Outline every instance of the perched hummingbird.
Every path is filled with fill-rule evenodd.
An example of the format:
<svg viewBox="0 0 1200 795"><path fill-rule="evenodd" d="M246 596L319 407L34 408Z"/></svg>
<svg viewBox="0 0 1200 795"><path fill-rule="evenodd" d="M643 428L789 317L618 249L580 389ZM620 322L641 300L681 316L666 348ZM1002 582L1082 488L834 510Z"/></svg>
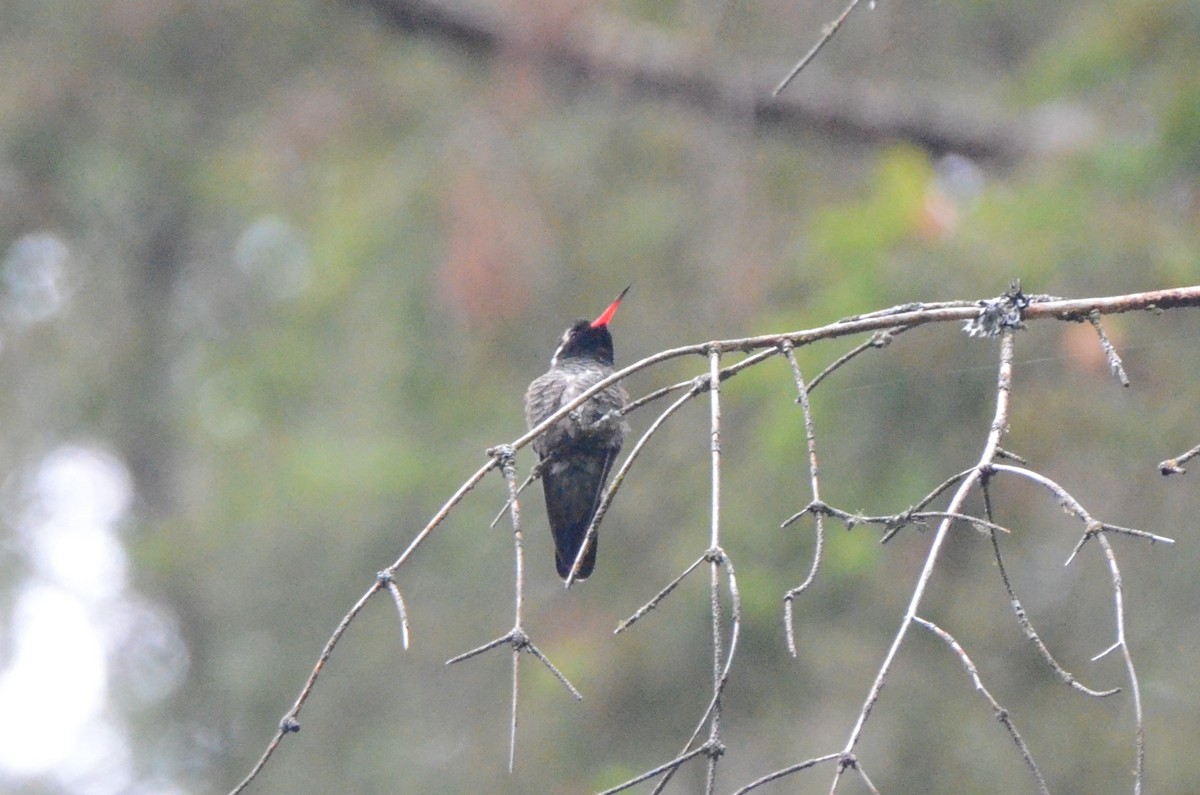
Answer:
<svg viewBox="0 0 1200 795"><path fill-rule="evenodd" d="M598 506L613 463L620 450L628 427L621 418L604 416L625 406L628 396L621 384L614 384L601 391L554 424L531 444L539 456L548 518L555 545L556 568L560 577L567 580ZM614 371L614 348L608 325L629 288L625 288L595 321L580 320L569 326L552 358L550 369L531 383L526 394L525 412L528 425L531 429ZM593 571L598 546L594 535L577 571L577 579L586 579Z"/></svg>

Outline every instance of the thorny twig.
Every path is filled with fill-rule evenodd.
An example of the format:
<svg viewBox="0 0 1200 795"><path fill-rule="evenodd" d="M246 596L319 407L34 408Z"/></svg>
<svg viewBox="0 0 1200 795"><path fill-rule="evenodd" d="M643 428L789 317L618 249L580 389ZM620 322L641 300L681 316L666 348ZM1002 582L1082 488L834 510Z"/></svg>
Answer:
<svg viewBox="0 0 1200 795"><path fill-rule="evenodd" d="M927 587L952 524L950 517L941 521L927 553L925 563L919 575L903 620L878 672L843 750L844 755L852 754L861 737L870 714L879 697L893 662L920 607ZM983 476L985 469L993 462L1007 423L1011 390L1014 352L1014 329L1006 326L1001 332L1001 348L995 411L988 435L976 469L959 484L947 507L947 513L958 513L970 491ZM835 790L843 769L839 769L832 782Z"/></svg>
<svg viewBox="0 0 1200 795"><path fill-rule="evenodd" d="M991 542L998 571L1007 593L1018 624L1040 655L1063 682L1082 693L1094 697L1106 697L1120 693L1120 687L1104 691L1094 690L1084 685L1070 672L1065 669L1050 652L1034 627L1012 585L1000 548L998 537L992 533ZM986 478L982 485L982 495L987 516L992 516L992 511L989 482Z"/></svg>
<svg viewBox="0 0 1200 795"><path fill-rule="evenodd" d="M1004 725L1036 779L1040 790L1045 795L1049 795L1049 789L1029 749L1018 731L1007 710L1002 707L984 685L976 667L964 649L950 633L928 620L915 616L913 620L931 631L944 641L958 657L971 678L975 688L990 704L998 720Z"/></svg>

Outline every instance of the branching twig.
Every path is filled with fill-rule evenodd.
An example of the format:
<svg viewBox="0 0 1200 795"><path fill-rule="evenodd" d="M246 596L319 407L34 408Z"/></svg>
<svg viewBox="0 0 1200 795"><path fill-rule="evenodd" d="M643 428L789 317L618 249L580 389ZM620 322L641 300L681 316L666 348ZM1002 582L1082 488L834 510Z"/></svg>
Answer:
<svg viewBox="0 0 1200 795"><path fill-rule="evenodd" d="M1105 653L1119 647L1127 672L1133 702L1135 717L1135 772L1134 795L1140 795L1143 789L1145 753L1145 730L1139 682L1126 637L1124 602L1121 577L1113 549L1106 536L1100 533L1098 541L1104 553L1110 572L1114 598L1116 641Z"/></svg>
<svg viewBox="0 0 1200 795"><path fill-rule="evenodd" d="M516 490L516 496L520 496L528 486L541 476L542 462L539 462L532 467L529 474ZM499 522L508 511L513 502L511 495L506 501L501 509L489 524L489 529L494 529Z"/></svg>
<svg viewBox="0 0 1200 795"><path fill-rule="evenodd" d="M820 504L819 470L815 442L815 430L809 398L811 387L806 386L791 344L785 341L781 346L792 370L798 394L797 401L801 407L804 420L809 469L809 483L814 504ZM816 537L812 561L806 577L800 584L787 592L784 597L784 613L785 635L788 651L794 659L798 656L795 639L793 605L795 598L809 588L816 578L822 558L825 534L823 512L814 512ZM865 345L842 357L824 372L831 372L858 352L867 349ZM786 527L791 520L781 526Z"/></svg>
<svg viewBox="0 0 1200 795"><path fill-rule="evenodd" d="M508 633L481 646L450 659L446 664L450 665L470 659L507 643L512 646L512 672L509 771L514 771L518 718L519 688L519 665L521 652L528 652L544 664L576 700L581 700L582 696L559 669L536 646L523 628L524 570L523 537L520 524L520 506L517 492L515 458L515 452L509 445L493 449L493 455L499 460L509 493L508 505L513 527L515 576L514 597L514 626Z"/></svg>
<svg viewBox="0 0 1200 795"><path fill-rule="evenodd" d="M994 464L990 469L994 472L1006 472L1026 478L1043 486L1052 494L1058 504L1085 523L1086 529L1064 565L1069 565L1088 540L1104 531L1133 536L1155 543L1174 544L1174 539L1145 531L1096 521L1071 494L1056 482L1040 473L1023 467L1001 464Z"/></svg>
<svg viewBox="0 0 1200 795"><path fill-rule="evenodd" d="M721 459L720 354L714 349L709 356L710 413L711 493L710 546L707 552L616 629L620 632L659 604L687 575L696 570L702 561L710 563L710 607L712 619L713 664L712 696L702 717L680 756L607 792L619 792L656 775L665 774L653 791L659 793L684 762L702 753L707 758L706 791L711 795L715 788L716 764L725 751L720 739L721 699L737 649L741 620L741 600L733 565L720 545L720 463ZM720 600L720 571L726 569L729 584L731 607L731 628L728 647L725 646L721 624L723 613ZM710 727L708 740L697 748L689 750L706 724Z"/></svg>
<svg viewBox="0 0 1200 795"><path fill-rule="evenodd" d="M680 755L668 762L606 791L602 795L619 792L661 774L665 774L653 792L659 792L683 763L703 752L716 753L721 747L719 743L708 742L695 749L691 747L713 714L729 676L740 637L741 615L741 600L736 577L731 561L725 553L718 549L710 549L638 611L617 628L618 633L654 608L689 574L696 570L701 563L717 561L726 569L729 583L731 610L731 632L724 667L720 673L719 683Z"/></svg>
<svg viewBox="0 0 1200 795"><path fill-rule="evenodd" d="M1045 795L1049 795L1049 789L1029 749L1022 738L1006 709L1001 706L984 685L976 667L960 644L951 634L935 624L916 615L913 620L936 634L955 652L972 680L976 690L989 702L997 718L1006 728L1037 781L1040 791Z"/></svg>
<svg viewBox="0 0 1200 795"><path fill-rule="evenodd" d="M1008 594L1011 606L1021 629L1053 671L1064 683L1085 694L1094 697L1106 697L1120 693L1120 687L1104 691L1099 691L1086 687L1070 672L1065 669L1050 652L1035 629L1013 587L1000 549L998 537L993 534L991 538L993 552L1001 579ZM985 479L982 490L986 515L992 515L989 485Z"/></svg>
<svg viewBox="0 0 1200 795"><path fill-rule="evenodd" d="M720 574L725 555L721 549L720 528L721 506L721 445L720 352L715 349L709 351L710 376L711 508L709 557L710 563L710 588L713 652L712 675L712 703L708 744L711 751L707 755L706 793L710 795L715 791L716 765L724 750L720 740L721 705L720 698L724 685L724 652L721 622L722 616L720 597Z"/></svg>
<svg viewBox="0 0 1200 795"><path fill-rule="evenodd" d="M927 554L925 564L919 576L903 621L876 677L854 727L843 750L843 754L851 754L860 739L871 711L878 699L892 664L907 633L907 629L918 610L952 523L947 517L940 524ZM948 513L957 513L972 488L995 458L995 452L1007 426L1012 378L1012 369L1014 353L1013 329L1006 329L1002 332L1000 361L995 411L986 442L975 471L961 482L947 508Z"/></svg>
<svg viewBox="0 0 1200 795"><path fill-rule="evenodd" d="M828 762L837 761L842 757L841 753L831 753L823 756L807 760L781 769L766 775L735 791L734 795L743 795L759 787L787 776Z"/></svg>

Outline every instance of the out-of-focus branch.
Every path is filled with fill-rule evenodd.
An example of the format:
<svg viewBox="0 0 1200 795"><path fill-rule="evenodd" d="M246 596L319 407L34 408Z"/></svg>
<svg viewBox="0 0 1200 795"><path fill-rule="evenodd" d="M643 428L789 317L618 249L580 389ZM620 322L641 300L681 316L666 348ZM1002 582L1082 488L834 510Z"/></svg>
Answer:
<svg viewBox="0 0 1200 795"><path fill-rule="evenodd" d="M1029 121L985 105L975 96L935 94L927 86L909 91L852 84L814 71L805 72L805 89L777 98L771 91L786 67L774 63L739 69L673 35L592 10L549 21L543 17L505 12L471 0L350 0L374 9L385 21L404 34L441 40L471 57L483 59L510 58L541 64L546 70L588 83L613 85L640 96L677 101L716 117L728 118L779 134L810 135L815 132L843 141L874 143L904 139L936 153L954 151L972 158L1014 162L1032 149Z"/></svg>

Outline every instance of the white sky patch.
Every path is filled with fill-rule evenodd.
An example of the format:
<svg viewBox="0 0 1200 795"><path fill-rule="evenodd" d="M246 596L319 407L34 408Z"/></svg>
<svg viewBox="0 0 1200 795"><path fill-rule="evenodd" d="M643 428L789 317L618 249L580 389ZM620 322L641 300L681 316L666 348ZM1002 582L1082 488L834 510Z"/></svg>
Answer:
<svg viewBox="0 0 1200 795"><path fill-rule="evenodd" d="M132 481L121 461L98 449L66 444L50 452L29 476L15 520L18 552L24 556L30 575L18 588L11 615L7 617L9 657L0 666L0 779L51 777L66 792L82 795L111 795L128 790L135 778L126 733L108 702L110 680L123 674L110 657L116 649L138 648L139 632L152 622L130 620L131 608L145 614L144 598L129 588L126 555L117 532L132 501ZM186 652L169 615L152 624L159 637L144 645L167 648L168 652L151 656L150 667L164 667L158 692L165 696L186 670Z"/></svg>
<svg viewBox="0 0 1200 795"><path fill-rule="evenodd" d="M125 553L115 532L116 526L129 507L132 491L129 475L120 462L103 453L74 446L63 446L49 454L35 474L28 506L20 520L19 531L37 574L84 599L94 601L118 596L127 586Z"/></svg>
<svg viewBox="0 0 1200 795"><path fill-rule="evenodd" d="M85 604L54 585L31 584L24 586L17 598L11 624L12 645L15 653L0 677L0 754L0 767L17 776L36 776L64 763L67 756L74 752L89 722L104 708L107 670L102 640L93 625Z"/></svg>

